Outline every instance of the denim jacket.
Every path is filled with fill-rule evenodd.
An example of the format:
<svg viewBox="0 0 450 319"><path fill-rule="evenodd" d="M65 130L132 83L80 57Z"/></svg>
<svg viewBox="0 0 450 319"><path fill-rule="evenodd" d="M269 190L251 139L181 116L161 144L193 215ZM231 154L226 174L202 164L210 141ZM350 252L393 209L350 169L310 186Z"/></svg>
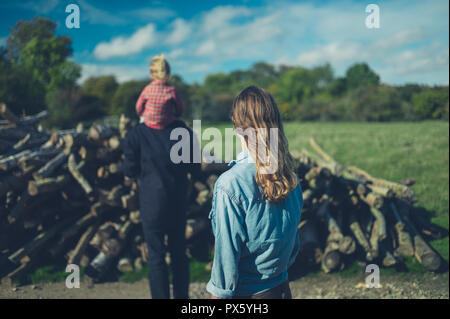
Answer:
<svg viewBox="0 0 450 319"><path fill-rule="evenodd" d="M293 189L282 204L275 204L263 199L262 190L256 183L256 166L247 149L238 155L237 160L230 163L232 167L220 176L215 185L211 212L209 216L215 238L215 251L210 281L207 285L207 291L218 298L226 298L255 295L275 287L288 279L287 269L294 262L299 249L298 225L300 221L301 211L303 204L302 191L300 185Z"/></svg>

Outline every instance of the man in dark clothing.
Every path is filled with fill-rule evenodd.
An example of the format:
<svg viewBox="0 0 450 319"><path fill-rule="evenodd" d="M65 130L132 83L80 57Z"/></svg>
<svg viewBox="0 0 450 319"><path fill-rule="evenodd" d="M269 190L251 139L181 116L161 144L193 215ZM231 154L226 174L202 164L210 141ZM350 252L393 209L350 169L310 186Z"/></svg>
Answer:
<svg viewBox="0 0 450 319"><path fill-rule="evenodd" d="M168 269L165 259L166 250L164 244L164 236L168 235L168 250L170 254L173 274L173 295L175 299L188 298L189 278L189 269L188 260L185 252L186 248L185 237L187 198L186 198L188 182L187 173L189 172L195 177L200 177L201 164L192 162L194 152L199 152L198 142L191 129L186 126L184 122L177 120L162 129L154 129L147 126L143 123L137 125L127 134L124 144L124 153L125 157L123 165L124 175L129 178L139 178L140 217L142 222L145 240L148 247L149 282L152 298L159 299L170 299ZM174 163L170 156L172 146L180 141L178 134L174 134L175 141L170 139L171 133L175 129L189 132L189 162Z"/></svg>

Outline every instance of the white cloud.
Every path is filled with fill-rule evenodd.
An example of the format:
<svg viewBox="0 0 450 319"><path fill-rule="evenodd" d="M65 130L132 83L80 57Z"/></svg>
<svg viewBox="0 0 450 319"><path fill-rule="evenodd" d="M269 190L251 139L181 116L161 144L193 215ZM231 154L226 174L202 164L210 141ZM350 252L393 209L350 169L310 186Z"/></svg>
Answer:
<svg viewBox="0 0 450 319"><path fill-rule="evenodd" d="M55 9L58 4L59 0L43 0L39 1L32 1L19 4L24 8L30 9L35 12L39 14L47 14Z"/></svg>
<svg viewBox="0 0 450 319"><path fill-rule="evenodd" d="M211 54L215 52L216 46L215 42L213 40L209 40L204 42L197 48L196 55L202 56Z"/></svg>
<svg viewBox="0 0 450 319"><path fill-rule="evenodd" d="M200 27L200 31L207 33L213 33L218 30L222 30L224 26L228 25L235 19L248 16L251 14L251 10L245 7L223 6L218 6L207 12L203 16L202 22Z"/></svg>
<svg viewBox="0 0 450 319"><path fill-rule="evenodd" d="M167 52L166 57L176 60L176 73L187 72L197 75L185 79L199 80L202 74L246 67L257 61L312 66L329 62L338 75L342 75L347 67L356 62L366 62L380 75L382 80L398 83L411 81L413 72L427 73L427 77L432 78L431 72L439 73L439 80L448 76L448 52L443 49L448 47L448 2L444 0L436 1L431 5L420 1L408 2L401 0L383 3L380 7L381 11L381 28L376 30L365 28L365 4L352 0L337 3L331 2L321 5L311 2L295 3L285 2L269 3L263 6L250 7L238 6L220 6L198 14L189 19L183 19L178 17L157 31L153 28L148 33L139 46L130 39L137 37L136 33L128 36L115 38L108 42L98 44L94 51L96 57L102 59L122 56L152 48ZM144 18L144 14L152 15L152 11L136 10L138 19ZM433 42L440 43L441 49L423 50ZM168 11L166 17L171 16Z"/></svg>
<svg viewBox="0 0 450 319"><path fill-rule="evenodd" d="M179 49L175 49L168 53L166 56L168 59L175 59L184 55L185 54L185 50L182 48L177 48Z"/></svg>
<svg viewBox="0 0 450 319"><path fill-rule="evenodd" d="M7 41L7 37L0 37L0 47L2 46L6 46Z"/></svg>
<svg viewBox="0 0 450 319"><path fill-rule="evenodd" d="M175 16L175 12L169 9L165 8L144 8L140 9L133 10L126 12L127 13L125 14L131 17L137 17L144 20L164 20L172 17Z"/></svg>
<svg viewBox="0 0 450 319"><path fill-rule="evenodd" d="M94 54L97 58L102 59L106 59L114 57L126 56L130 54L138 53L145 49L153 46L157 41L158 36L154 24L151 23L139 29L129 37L120 36L112 39L110 42L102 42L97 45L94 50Z"/></svg>
<svg viewBox="0 0 450 319"><path fill-rule="evenodd" d="M363 50L359 44L355 43L334 42L323 46L317 47L311 50L301 53L298 57L296 61L302 65L311 66L321 64L328 62L332 64L332 65L338 62L348 61L357 59L361 58Z"/></svg>
<svg viewBox="0 0 450 319"><path fill-rule="evenodd" d="M114 26L117 25L122 25L127 23L127 20L123 18L110 13L108 11L97 8L92 5L84 0L77 0L80 8L80 16L83 21L87 21L91 24L102 24Z"/></svg>
<svg viewBox="0 0 450 319"><path fill-rule="evenodd" d="M423 29L419 28L413 29L402 30L389 37L380 40L375 43L374 47L385 50L400 47L409 44L418 42L424 40L426 35Z"/></svg>
<svg viewBox="0 0 450 319"><path fill-rule="evenodd" d="M393 66L395 73L399 75L420 74L424 72L434 72L440 70L444 70L449 68L449 47L443 47L437 43L430 46L414 50L407 50L388 59L388 62Z"/></svg>
<svg viewBox="0 0 450 319"><path fill-rule="evenodd" d="M173 31L168 35L166 39L166 43L170 45L178 44L186 40L190 36L191 32L191 25L187 23L184 19L178 18L172 23Z"/></svg>
<svg viewBox="0 0 450 319"><path fill-rule="evenodd" d="M122 82L137 79L143 79L148 78L148 67L142 66L113 65L103 65L90 63L86 63L81 65L82 69L82 75L78 82L80 83L84 82L88 78L92 76L111 75L111 74L115 76L118 82Z"/></svg>

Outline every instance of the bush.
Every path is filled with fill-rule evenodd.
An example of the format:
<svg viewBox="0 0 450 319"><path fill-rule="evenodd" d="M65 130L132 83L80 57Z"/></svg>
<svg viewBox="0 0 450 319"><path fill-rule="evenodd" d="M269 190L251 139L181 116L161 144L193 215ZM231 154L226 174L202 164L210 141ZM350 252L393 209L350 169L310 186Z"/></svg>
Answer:
<svg viewBox="0 0 450 319"><path fill-rule="evenodd" d="M441 119L447 117L448 119L448 103L449 97L448 88L443 88L437 87L430 89L426 89L419 93L414 94L412 97L412 101L414 106L414 110L417 116L421 119ZM447 110L444 108L447 107Z"/></svg>

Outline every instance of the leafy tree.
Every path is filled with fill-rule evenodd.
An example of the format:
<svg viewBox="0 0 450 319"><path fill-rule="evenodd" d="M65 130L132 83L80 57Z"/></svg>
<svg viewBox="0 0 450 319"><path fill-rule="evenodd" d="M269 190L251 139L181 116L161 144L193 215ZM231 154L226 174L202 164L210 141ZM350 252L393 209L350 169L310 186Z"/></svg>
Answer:
<svg viewBox="0 0 450 319"><path fill-rule="evenodd" d="M362 87L352 91L349 105L350 109L350 119L358 121L389 121L402 119L403 115L403 105L404 101L402 100L398 91L391 87L387 86L380 86L376 87Z"/></svg>
<svg viewBox="0 0 450 319"><path fill-rule="evenodd" d="M29 114L36 113L45 108L45 88L38 82L34 80L30 71L18 66L14 66L7 57L7 52L4 48L0 48L0 101L5 102L13 113L18 114Z"/></svg>
<svg viewBox="0 0 450 319"><path fill-rule="evenodd" d="M68 59L72 52L70 36L55 36L56 23L46 18L35 17L30 21L22 21L17 22L7 40L7 46L0 59L2 72L0 78L2 88L0 98L8 103L12 110L17 113L24 111L28 113L33 113L44 108L46 104L51 111L56 113L57 122L65 122L60 112L69 112L68 101L62 99L71 97L81 70L79 66ZM70 119L70 112L66 116Z"/></svg>
<svg viewBox="0 0 450 319"><path fill-rule="evenodd" d="M204 84L205 89L213 94L227 93L231 93L232 89L231 89L233 84L232 77L231 78L228 74L222 73L215 73L217 74L212 74L207 76L205 80L203 86Z"/></svg>
<svg viewBox="0 0 450 319"><path fill-rule="evenodd" d="M114 115L119 115L123 113L132 118L137 118L135 106L138 98L143 88L148 84L148 80L134 81L130 81L124 82L119 85L111 101L110 111L109 114Z"/></svg>
<svg viewBox="0 0 450 319"><path fill-rule="evenodd" d="M370 87L379 85L380 79L378 75L372 70L370 68L366 63L357 63L352 66L347 70L346 75L346 81L348 89L355 89L359 87Z"/></svg>
<svg viewBox="0 0 450 319"><path fill-rule="evenodd" d="M333 73L330 66L327 63L326 65L317 67L310 70L302 67L298 67L285 72L280 76L272 89L279 103L286 103L293 107L302 103L310 99L316 94L324 91L333 79Z"/></svg>
<svg viewBox="0 0 450 319"><path fill-rule="evenodd" d="M90 98L85 98L88 100L93 101L95 96L98 100L98 104L102 112L106 114L110 113L110 107L112 99L119 85L113 75L104 75L106 76L91 77L87 79L83 84L82 89L83 93L88 96L93 96Z"/></svg>
<svg viewBox="0 0 450 319"><path fill-rule="evenodd" d="M442 88L436 87L431 89L426 89L419 93L414 94L412 98L415 113L422 119L437 119L445 117L445 108L448 104L449 98L449 93L448 88Z"/></svg>

